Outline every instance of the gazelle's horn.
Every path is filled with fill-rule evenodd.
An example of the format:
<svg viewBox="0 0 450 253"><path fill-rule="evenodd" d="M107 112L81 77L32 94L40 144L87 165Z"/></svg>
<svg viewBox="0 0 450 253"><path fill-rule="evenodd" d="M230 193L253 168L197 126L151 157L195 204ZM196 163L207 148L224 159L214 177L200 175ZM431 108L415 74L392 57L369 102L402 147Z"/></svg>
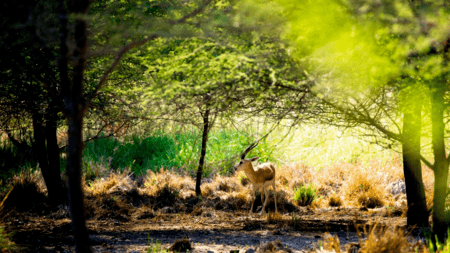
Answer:
<svg viewBox="0 0 450 253"><path fill-rule="evenodd" d="M241 159L245 159L245 157L247 153L258 145L258 141L256 141L250 145L241 155Z"/></svg>

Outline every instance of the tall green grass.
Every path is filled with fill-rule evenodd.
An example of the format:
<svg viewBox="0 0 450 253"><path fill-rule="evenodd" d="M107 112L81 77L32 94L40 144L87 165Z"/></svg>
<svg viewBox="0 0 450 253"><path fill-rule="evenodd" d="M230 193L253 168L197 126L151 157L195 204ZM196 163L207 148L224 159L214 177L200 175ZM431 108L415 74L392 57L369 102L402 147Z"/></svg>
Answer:
<svg viewBox="0 0 450 253"><path fill-rule="evenodd" d="M194 175L197 170L201 147L201 133L198 131L188 131L183 133L169 134L161 132L153 133L147 136L139 136L133 135L120 140L116 138L110 138L100 139L86 143L83 158L84 166L86 170L92 177L99 176L104 171L110 169L118 169L120 170L129 169L136 174L144 174L148 169L155 171L161 168L170 169L182 169ZM233 166L238 160L239 155L250 143L248 137L236 131L224 130L219 131L213 131L209 135L205 160L206 165L203 171L203 176L209 176L213 173L226 174L230 173ZM261 161L275 160L275 146L265 139L259 142L259 145L247 156L259 156Z"/></svg>
<svg viewBox="0 0 450 253"><path fill-rule="evenodd" d="M110 169L119 170L129 169L136 174L142 174L148 169L155 171L161 168L173 168L187 171L188 173L195 174L198 164L201 146L201 131L191 129L180 132L175 128L166 132L158 131L149 133L137 128L124 137L98 139L86 143L83 158L83 166L90 179L106 175ZM362 141L357 131L351 129L344 132L334 127L325 127L318 125L303 125L289 130L282 127L277 128L266 138L261 140L259 144L247 157L260 156L259 162L271 161L279 165L289 162L300 162L320 170L325 167L338 162L361 163L375 159L386 161L399 158L393 150L385 150L375 145ZM251 124L245 125L240 132L231 127L224 130L213 130L209 135L204 172L204 177L216 173L227 174L238 160L238 156L251 142L267 133L272 128L263 122L256 123L252 120ZM25 166L35 168L37 164L31 157L26 158L18 157L10 144L3 143L0 149L1 157L8 157L0 161L4 172L14 168L21 169ZM66 162L61 160L61 171L65 170ZM21 164L10 164L14 161Z"/></svg>

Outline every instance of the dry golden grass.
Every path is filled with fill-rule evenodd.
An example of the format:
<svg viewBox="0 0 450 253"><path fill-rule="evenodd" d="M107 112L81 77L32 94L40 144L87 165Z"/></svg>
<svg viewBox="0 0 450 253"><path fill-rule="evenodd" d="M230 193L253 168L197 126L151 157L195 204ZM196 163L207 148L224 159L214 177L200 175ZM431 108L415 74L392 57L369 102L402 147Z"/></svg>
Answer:
<svg viewBox="0 0 450 253"><path fill-rule="evenodd" d="M269 242L266 244L261 246L259 250L256 252L261 253L285 253L285 252L289 253L293 251L288 248L283 246L280 240L275 240L277 241Z"/></svg>
<svg viewBox="0 0 450 253"><path fill-rule="evenodd" d="M84 182L84 189L87 195L92 195L92 196L109 194L116 191L128 191L136 188L135 182L130 178L128 173L126 171L121 173L110 173L109 177L96 181L89 186Z"/></svg>
<svg viewBox="0 0 450 253"><path fill-rule="evenodd" d="M312 184L318 191L320 198L313 202L312 207L320 208L329 206L338 207L358 207L362 206L370 208L389 206L403 210L405 205L404 194L394 197L388 191L387 186L391 183L401 179L403 170L399 161L395 159L388 163L382 163L375 160L363 164L335 163L318 171L301 163L291 163L278 167L276 185L277 189L277 204L280 212L291 212L297 204L293 200L295 188L303 185ZM181 200L196 198L195 191L195 182L193 178L170 171L162 170L156 173L149 170L142 180L142 184L139 188L136 181L132 179L129 172L112 173L107 177L84 185L86 196L92 199L103 197L116 193L125 192L127 196L121 196L117 194L116 199L130 199L129 194L154 198L166 196ZM220 201L219 207L234 210L249 210L251 203L251 186L242 174L236 173L230 176L216 176L207 183L203 183L201 187L203 200L210 202L208 206L213 207ZM11 185L33 181L39 192L46 193L44 181L39 173L23 172L11 180ZM432 205L433 181L433 171L423 168L423 177L428 203ZM274 194L271 188L268 203L268 211L274 209Z"/></svg>
<svg viewBox="0 0 450 253"><path fill-rule="evenodd" d="M230 176L216 176L201 185L203 195L201 199L195 196L195 182L193 178L181 175L172 171L162 170L158 173L148 171L139 187L128 171L117 173L110 173L108 177L84 185L86 200L86 213L88 218L101 220L110 219L120 220L157 218L161 214L164 207L169 207L176 211L185 215L198 216L205 212L213 213L218 210L231 211L243 211L247 212L251 204L251 186L241 174L236 173ZM377 161L364 164L336 163L319 171L300 163L293 163L277 168L276 192L279 214L274 214L274 191L270 191L267 210L270 214L267 218L268 223L289 223L290 221L284 213L289 212L297 205L293 202L294 188L312 183L322 197L314 202L308 209L332 206L337 207L359 207L364 206L368 208L384 206L392 206L404 198L403 194L394 198L389 192L387 188L389 184L402 178L402 166L395 161L389 164L384 164ZM374 229L364 233L369 236L365 242L361 241L361 252L416 252L426 252L426 247L416 242L410 242L402 230L397 228L391 229ZM12 179L10 183L14 185L34 185L33 191L43 195L46 191L40 173L23 172ZM323 252L328 251L340 252L338 239L330 236L325 236ZM428 201L433 188L433 175L431 170L423 169L424 182ZM278 252L277 245L273 243L261 252ZM397 209L405 210L405 203ZM23 197L14 197L15 200Z"/></svg>
<svg viewBox="0 0 450 253"><path fill-rule="evenodd" d="M334 252L339 253L341 252L340 245L340 241L336 234L333 236L328 233L325 233L324 236L323 247L323 251Z"/></svg>
<svg viewBox="0 0 450 253"><path fill-rule="evenodd" d="M401 228L396 227L384 228L380 228L375 225L367 231L366 227L363 232L367 235L368 234L367 238L364 242L360 242L361 247L360 252L363 253L392 253L415 252L421 252L425 253L429 251L428 250L425 244L420 241L413 241L409 240L407 236Z"/></svg>
<svg viewBox="0 0 450 253"><path fill-rule="evenodd" d="M363 164L359 162L353 164L341 162L333 164L318 171L313 168L300 163L294 163L288 164L280 168L277 172L277 191L284 190L290 193L292 199L294 189L303 185L312 184L319 192L321 198L313 202L313 206L317 207L336 206L358 207L363 206L368 208L372 208L385 206L393 206L396 200L387 190L387 186L391 183L403 178L403 171L401 161L396 158L384 163L378 160L369 161ZM424 170L424 181L429 182L429 174ZM432 183L425 183L425 185L432 185Z"/></svg>
<svg viewBox="0 0 450 253"><path fill-rule="evenodd" d="M160 172L156 173L149 170L147 171L147 175L144 181L143 187L139 188L139 192L146 195L151 196L157 196L164 188L168 188L178 192L183 191L195 191L195 183L193 179L187 176L182 176L175 173L170 173L169 171L161 169Z"/></svg>
<svg viewBox="0 0 450 253"><path fill-rule="evenodd" d="M328 205L332 207L339 207L343 205L343 202L340 196L335 193L331 194L328 200Z"/></svg>
<svg viewBox="0 0 450 253"><path fill-rule="evenodd" d="M14 208L18 211L25 211L37 207L37 205L42 204L46 202L46 194L47 192L44 181L40 172L38 171L33 172L30 170L23 170L18 174L11 179L8 184L8 192L5 192L5 196L1 196L2 203L2 207L5 207L7 209Z"/></svg>

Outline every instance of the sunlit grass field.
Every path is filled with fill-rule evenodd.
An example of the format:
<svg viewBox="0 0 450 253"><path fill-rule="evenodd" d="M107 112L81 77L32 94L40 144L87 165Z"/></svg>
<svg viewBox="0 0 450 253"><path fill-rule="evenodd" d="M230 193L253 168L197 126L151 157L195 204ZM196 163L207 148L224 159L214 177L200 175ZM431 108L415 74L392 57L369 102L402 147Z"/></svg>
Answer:
<svg viewBox="0 0 450 253"><path fill-rule="evenodd" d="M265 138L261 139L258 146L249 153L247 157L260 156L259 162L273 162L277 165L276 192L279 213L290 213L297 207L308 206L313 209L342 207L375 208L385 211L387 215L407 212L405 194L396 195L390 192L390 185L403 180L402 158L395 150L384 149L367 141L362 140L356 131L341 131L337 128L317 126L303 126L294 129L278 128L273 131ZM100 139L86 143L83 157L84 187L86 195L88 220L110 215L110 207L102 207L106 200L115 197L109 194L119 191L125 191L138 199L146 196L152 200L150 206L144 205L137 209L125 198L114 202L120 212L150 213L167 205L179 212L186 211L184 202L195 198L195 179L201 146L201 132L192 130L170 132L156 131L145 134L130 131L124 136ZM238 162L240 153L251 143L268 132L268 128L249 127L244 131L229 129L216 130L210 133L203 176L208 178L201 186L203 200L214 208L225 207L235 210L249 210L251 203L249 183L243 174L233 173L232 166ZM45 193L45 185L36 165L25 164L19 169L20 173L10 179L7 184L14 185L30 182L37 185L41 192ZM433 176L432 171L423 166L423 175L428 204L431 205L433 197ZM268 208L274 209L274 193L270 192ZM64 152L61 161L62 173L65 166ZM60 142L64 143L65 139L61 137Z"/></svg>
<svg viewBox="0 0 450 253"><path fill-rule="evenodd" d="M201 132L193 130L187 132L171 134L160 132L151 133L145 136L130 135L119 138L109 138L101 139L86 143L84 153L83 160L85 171L89 177L100 175L93 175L105 169L107 170L111 169L122 171L127 169L137 175L145 174L147 170L156 171L160 169L173 169L179 171L183 171L190 175L195 175L197 170L201 147ZM203 176L207 177L216 174L224 175L229 174L240 153L249 145L250 141L243 135L236 131L223 130L211 132L208 139L206 159L205 160L206 165L203 171ZM252 153L261 157L261 161L266 161L275 160L276 146L272 145L267 139L263 139ZM62 163L63 168L66 165Z"/></svg>
<svg viewBox="0 0 450 253"><path fill-rule="evenodd" d="M273 162L280 166L290 163L301 163L319 170L323 169L336 163L357 163L366 164L375 160L379 163L389 163L399 159L399 154L392 150L388 150L364 140L354 131L348 131L343 132L336 128L317 126L304 126L293 129L278 128L260 141L258 146L250 152L248 156L260 156L259 162ZM105 138L86 143L83 158L86 171L95 170L95 166L101 165L110 168L122 170L126 168L139 175L149 169L155 171L161 168L183 170L194 175L197 168L201 147L201 132L194 130L175 133L168 133L159 131L144 135L131 134L117 138ZM238 160L239 154L251 143L265 132L259 133L253 128L244 133L234 130L217 130L210 133L207 146L205 176L209 176L218 173L222 175L229 174L231 168Z"/></svg>

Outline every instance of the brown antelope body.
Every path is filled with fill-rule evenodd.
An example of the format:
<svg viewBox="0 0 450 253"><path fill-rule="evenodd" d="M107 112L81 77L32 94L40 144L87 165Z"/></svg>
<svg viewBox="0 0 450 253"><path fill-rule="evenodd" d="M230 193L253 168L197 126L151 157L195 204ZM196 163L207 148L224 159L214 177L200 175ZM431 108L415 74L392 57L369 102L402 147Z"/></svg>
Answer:
<svg viewBox="0 0 450 253"><path fill-rule="evenodd" d="M276 192L275 183L276 173L275 166L271 163L265 163L261 164L256 167L253 166L252 162L258 160L260 157L254 157L249 159L245 159L245 155L252 149L258 145L254 143L241 154L241 159L239 163L234 166L234 171L243 171L251 183L252 185L252 203L250 211L251 212L253 211L253 207L256 196L256 190L260 190L261 194L261 201L263 204L262 210L262 214L265 214L265 207L267 203L268 196L268 190L269 186L273 187L275 199L275 212L277 212ZM264 194L265 196L265 202L264 199Z"/></svg>

